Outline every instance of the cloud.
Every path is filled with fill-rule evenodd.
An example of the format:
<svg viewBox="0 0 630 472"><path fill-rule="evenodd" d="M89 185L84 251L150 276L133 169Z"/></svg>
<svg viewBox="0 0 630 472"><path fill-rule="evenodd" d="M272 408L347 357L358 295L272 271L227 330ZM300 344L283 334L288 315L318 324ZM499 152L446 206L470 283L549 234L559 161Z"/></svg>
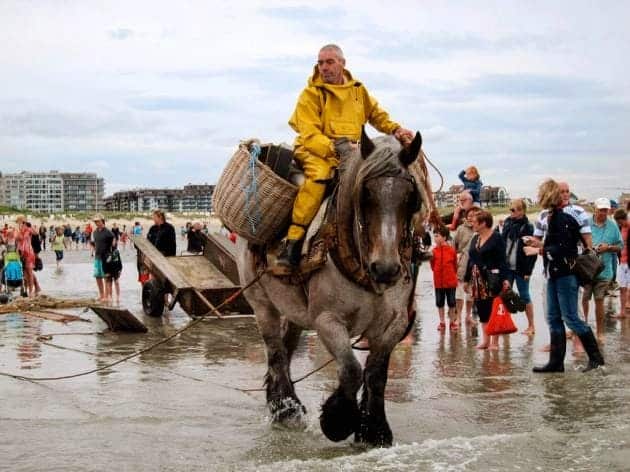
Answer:
<svg viewBox="0 0 630 472"><path fill-rule="evenodd" d="M564 77L527 74L490 74L472 81L468 87L464 88L464 92L471 94L491 95L513 97L542 98L549 98L565 100L607 95L609 91L596 81L572 77Z"/></svg>
<svg viewBox="0 0 630 472"><path fill-rule="evenodd" d="M130 38L134 35L134 31L130 29L126 28L116 28L118 29L109 30L108 32L110 37L115 40L124 40Z"/></svg>
<svg viewBox="0 0 630 472"><path fill-rule="evenodd" d="M74 138L87 138L118 135L143 134L150 132L160 126L160 120L137 115L124 110L98 107L96 110L71 108L73 109L58 108L38 102L25 100L21 101L12 101L10 106L3 106L0 100L0 137L39 137L51 139Z"/></svg>
<svg viewBox="0 0 630 472"><path fill-rule="evenodd" d="M190 1L174 10L169 3L113 0L99 10L87 4L4 2L0 28L3 86L0 90L0 160L4 171L34 170L49 167L49 161L66 170L96 170L115 185L178 186L188 182L215 181L239 140L255 136L270 142L292 142L295 134L286 124L323 43L336 42L344 49L350 71L361 80L395 120L423 133L425 150L451 183L462 167L476 162L493 184L505 183L520 194L532 195L538 182L546 173L565 174L578 185L577 194L605 192L605 188L627 185L618 166L630 158L630 60L625 52L630 41L626 20L630 14L630 4L616 3L604 9L594 5L564 1L541 4L502 3L498 13L496 2L425 2L364 0L360 2L256 0L225 3ZM608 180L590 177L605 169Z"/></svg>
<svg viewBox="0 0 630 472"><path fill-rule="evenodd" d="M140 97L136 98L132 98L127 101L130 107L138 110L149 111L173 111L196 112L204 112L221 110L225 110L225 104L221 101L216 99L202 98L168 97Z"/></svg>

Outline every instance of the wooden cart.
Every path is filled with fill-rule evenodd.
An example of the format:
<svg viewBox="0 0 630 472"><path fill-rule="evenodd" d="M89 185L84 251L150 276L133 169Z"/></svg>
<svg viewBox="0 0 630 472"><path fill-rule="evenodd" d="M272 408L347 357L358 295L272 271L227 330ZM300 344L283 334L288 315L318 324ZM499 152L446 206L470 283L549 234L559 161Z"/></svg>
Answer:
<svg viewBox="0 0 630 472"><path fill-rule="evenodd" d="M240 289L239 280L233 245L229 240L218 236L202 234L205 242L203 255L183 255L165 258L145 237L132 237L134 244L138 251L138 269L150 274L150 279L143 284L142 293L142 303L144 312L148 315L157 317L162 315L165 307L165 294L171 294L169 308L173 308L177 302L190 317L208 315L212 306L216 307ZM242 294L221 309L221 313L233 313L252 314L253 310Z"/></svg>

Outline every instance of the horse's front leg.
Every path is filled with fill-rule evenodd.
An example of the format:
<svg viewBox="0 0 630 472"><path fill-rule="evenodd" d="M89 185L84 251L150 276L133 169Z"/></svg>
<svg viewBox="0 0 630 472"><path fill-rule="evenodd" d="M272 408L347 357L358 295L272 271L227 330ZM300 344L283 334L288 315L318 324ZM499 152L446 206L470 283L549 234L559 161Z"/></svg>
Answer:
<svg viewBox="0 0 630 472"><path fill-rule="evenodd" d="M361 417L360 421L360 425L355 435L355 441L379 447L392 445L393 439L393 435L386 418L384 400L384 393L387 380L387 375L390 353L377 353L371 352L367 359L364 374L363 392L361 400L360 413Z"/></svg>
<svg viewBox="0 0 630 472"><path fill-rule="evenodd" d="M267 402L273 422L292 427L305 427L303 415L306 411L296 394L290 375L290 360L301 330L290 322L283 338L280 315L271 307L263 309L257 306L256 311L256 317L266 348L268 368L265 380Z"/></svg>
<svg viewBox="0 0 630 472"><path fill-rule="evenodd" d="M367 359L363 375L363 390L360 408L361 420L355 436L355 441L378 447L388 446L392 445L393 435L386 417L384 395L388 377L388 367L391 352L403 334L405 329L404 322L397 320L390 324L380 339L370 338L370 353Z"/></svg>
<svg viewBox="0 0 630 472"><path fill-rule="evenodd" d="M352 352L350 338L346 328L331 312L324 312L317 317L316 326L320 339L336 361L339 382L339 386L331 396L322 404L322 412L320 416L320 425L325 436L332 441L341 441L357 430L360 417L356 397L361 384L361 366Z"/></svg>

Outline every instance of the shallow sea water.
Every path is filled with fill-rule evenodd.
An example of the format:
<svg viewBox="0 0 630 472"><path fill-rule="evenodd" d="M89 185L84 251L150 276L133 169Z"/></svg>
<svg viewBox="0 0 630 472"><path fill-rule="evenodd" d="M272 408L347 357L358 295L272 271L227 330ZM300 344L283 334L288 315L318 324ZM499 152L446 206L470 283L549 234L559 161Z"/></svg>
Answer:
<svg viewBox="0 0 630 472"><path fill-rule="evenodd" d="M0 469L20 471L158 470L163 471L215 470L224 471L501 471L514 470L615 471L630 470L630 364L630 321L607 320L604 352L608 366L585 375L575 370L586 363L583 355L574 356L569 345L564 375L533 375L531 365L544 362L548 356L539 349L549 341L542 314L540 275L532 280L538 334L532 339L517 333L502 341L499 352L481 352L473 349L478 339L468 328L455 333L438 334L429 266L422 268L418 289L419 318L411 336L399 344L391 357L386 408L395 443L392 448L367 450L355 446L351 440L333 444L322 435L318 425L319 406L337 383L334 364L297 384L297 392L308 411L306 431L296 432L271 427L262 392L243 392L237 389L260 388L265 370L264 351L253 319L206 320L173 340L133 360L97 373L69 380L35 383L0 377ZM191 319L178 307L158 320L142 315L133 251L124 252L125 268L121 279L122 305L138 316L149 328L149 334L80 334L104 330L106 326L94 313L71 309L91 322L60 323L14 314L0 316L0 371L29 376L59 376L102 366L144 347L186 325ZM86 250L68 254L62 272L56 272L50 252L45 255L45 268L39 277L45 292L55 296L94 297L96 290ZM291 368L295 378L329 359L314 332L305 332ZM521 330L527 325L523 313L513 317ZM39 335L53 333L47 345L36 340ZM366 352L355 353L363 361Z"/></svg>

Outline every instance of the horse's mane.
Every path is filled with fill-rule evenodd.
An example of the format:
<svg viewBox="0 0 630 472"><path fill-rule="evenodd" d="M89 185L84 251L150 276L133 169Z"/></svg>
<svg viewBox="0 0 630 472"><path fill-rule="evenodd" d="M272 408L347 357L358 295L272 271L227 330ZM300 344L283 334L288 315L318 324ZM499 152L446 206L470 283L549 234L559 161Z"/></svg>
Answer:
<svg viewBox="0 0 630 472"><path fill-rule="evenodd" d="M352 192L353 200L355 203L355 208L361 200L361 195L365 182L373 178L388 176L396 176L405 171L399 160L398 154L400 150L400 146L395 139L388 137L383 137L373 140L376 147L374 151L365 159L359 167L354 184Z"/></svg>
<svg viewBox="0 0 630 472"><path fill-rule="evenodd" d="M344 187L344 192L349 201L346 200L356 215L360 215L360 204L365 182L369 179L386 176L397 176L404 172L408 172L414 179L419 193L423 202L429 202L430 183L426 174L422 169L418 159L405 169L399 159L399 153L402 148L400 144L393 136L387 135L375 137L372 141L376 148L365 160L361 157L360 152L354 152L342 159L339 169L342 176L346 177L341 179L340 186ZM415 216L414 219L418 225L425 219L427 208L425 204Z"/></svg>

